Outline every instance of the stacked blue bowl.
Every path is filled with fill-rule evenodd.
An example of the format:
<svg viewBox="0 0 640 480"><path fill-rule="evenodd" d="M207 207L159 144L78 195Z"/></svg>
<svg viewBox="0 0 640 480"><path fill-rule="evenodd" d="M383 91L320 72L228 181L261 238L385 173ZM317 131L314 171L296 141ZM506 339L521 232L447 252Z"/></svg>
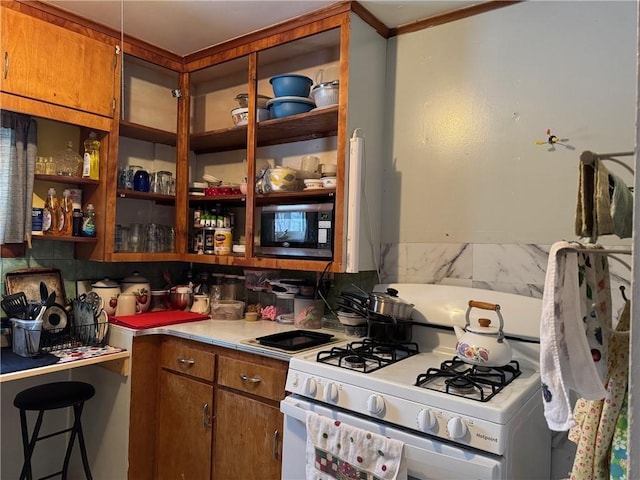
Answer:
<svg viewBox="0 0 640 480"><path fill-rule="evenodd" d="M285 74L272 77L270 80L274 93L275 97L266 103L269 110L271 118L280 118L307 112L311 110L315 107L314 101L309 96L313 80L306 76L295 74Z"/></svg>

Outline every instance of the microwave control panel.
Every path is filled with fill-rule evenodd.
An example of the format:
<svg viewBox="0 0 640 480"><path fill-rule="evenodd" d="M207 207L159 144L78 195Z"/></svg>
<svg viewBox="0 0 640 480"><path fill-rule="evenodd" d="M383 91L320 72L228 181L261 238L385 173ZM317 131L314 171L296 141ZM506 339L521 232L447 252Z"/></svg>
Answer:
<svg viewBox="0 0 640 480"><path fill-rule="evenodd" d="M332 216L332 212L328 211L322 211L318 213L318 248L331 248L332 240L332 227L333 221Z"/></svg>

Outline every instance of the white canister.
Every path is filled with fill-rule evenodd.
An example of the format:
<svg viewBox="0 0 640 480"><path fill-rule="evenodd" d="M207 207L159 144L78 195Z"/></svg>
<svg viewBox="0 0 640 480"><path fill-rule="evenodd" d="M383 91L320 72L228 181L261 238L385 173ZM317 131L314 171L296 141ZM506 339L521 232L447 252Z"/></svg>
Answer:
<svg viewBox="0 0 640 480"><path fill-rule="evenodd" d="M103 309L109 315L114 315L116 311L116 307L118 299L118 295L122 292L120 286L117 282L106 278L92 284L92 291L99 295L103 302Z"/></svg>
<svg viewBox="0 0 640 480"><path fill-rule="evenodd" d="M136 295L139 304L142 312L148 311L151 301L151 294L150 296L151 289L150 284L147 279L142 276L139 272L134 272L131 276L127 277L121 281L121 288L123 293L132 293Z"/></svg>

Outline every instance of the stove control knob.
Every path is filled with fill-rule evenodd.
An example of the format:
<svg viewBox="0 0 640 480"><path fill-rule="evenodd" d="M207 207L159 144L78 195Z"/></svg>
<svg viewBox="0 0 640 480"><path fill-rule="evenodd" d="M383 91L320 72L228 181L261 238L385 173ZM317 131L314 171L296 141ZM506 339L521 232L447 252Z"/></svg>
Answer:
<svg viewBox="0 0 640 480"><path fill-rule="evenodd" d="M336 385L332 382L328 382L325 387L324 394L324 400L327 402L336 402L336 401L338 397L338 389Z"/></svg>
<svg viewBox="0 0 640 480"><path fill-rule="evenodd" d="M317 384L315 379L311 378L307 378L304 380L303 389L304 393L312 397L315 397L317 389Z"/></svg>
<svg viewBox="0 0 640 480"><path fill-rule="evenodd" d="M432 430L436 423L436 417L433 411L426 409L422 409L418 414L418 427L423 431L427 431Z"/></svg>
<svg viewBox="0 0 640 480"><path fill-rule="evenodd" d="M367 404L367 409L369 413L374 414L379 414L383 411L385 406L384 399L379 395L373 394L368 397Z"/></svg>
<svg viewBox="0 0 640 480"><path fill-rule="evenodd" d="M458 439L463 437L467 432L467 427L462 420L458 417L452 417L447 424L447 428L450 438L454 439Z"/></svg>

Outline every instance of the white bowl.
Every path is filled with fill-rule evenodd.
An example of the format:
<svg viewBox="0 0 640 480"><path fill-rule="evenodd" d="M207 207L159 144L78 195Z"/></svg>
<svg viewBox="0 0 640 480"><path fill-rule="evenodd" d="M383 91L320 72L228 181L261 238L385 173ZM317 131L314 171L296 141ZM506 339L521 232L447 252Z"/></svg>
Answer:
<svg viewBox="0 0 640 480"><path fill-rule="evenodd" d="M336 178L335 176L331 177L324 177L321 179L324 188L335 188L337 183Z"/></svg>
<svg viewBox="0 0 640 480"><path fill-rule="evenodd" d="M339 101L339 83L336 79L336 81L321 83L315 86L310 93L310 98L312 98L318 108L328 107L330 106L337 105Z"/></svg>
<svg viewBox="0 0 640 480"><path fill-rule="evenodd" d="M304 179L304 184L306 189L313 189L324 188L323 183L321 179Z"/></svg>
<svg viewBox="0 0 640 480"><path fill-rule="evenodd" d="M247 125L248 121L249 114L249 108L236 108L231 111L232 120L236 126L240 126ZM257 108L257 120L258 122L270 119L270 114L268 109L264 108Z"/></svg>
<svg viewBox="0 0 640 480"><path fill-rule="evenodd" d="M367 323L367 319L364 317L355 313L343 311L338 311L337 314L339 320L342 325L349 326L358 326L363 325Z"/></svg>

